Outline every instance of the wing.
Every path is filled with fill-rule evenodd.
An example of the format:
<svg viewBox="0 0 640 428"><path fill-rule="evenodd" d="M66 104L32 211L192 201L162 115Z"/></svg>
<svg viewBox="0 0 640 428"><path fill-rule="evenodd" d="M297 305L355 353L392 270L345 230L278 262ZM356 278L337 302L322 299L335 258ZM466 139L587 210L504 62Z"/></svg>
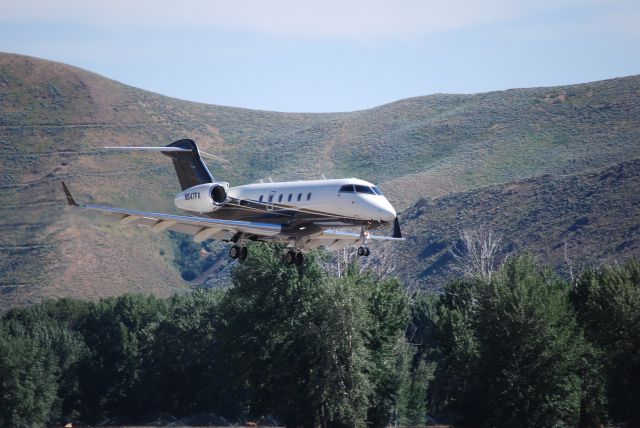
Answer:
<svg viewBox="0 0 640 428"><path fill-rule="evenodd" d="M62 186L65 193L68 205L99 212L117 219L121 224L149 226L153 231L158 233L167 230L193 235L194 242L200 242L210 239L226 239L231 234L241 233L245 235L263 240L282 242L288 242L290 246L294 244L304 250L310 250L323 246L331 250L338 250L351 245L364 245L361 234L352 232L332 230L323 230L314 234L294 240L282 235L282 226L278 224L245 221L217 219L159 213L112 207L103 205L77 204L63 181ZM368 240L403 241L396 218L394 225L394 236L369 235Z"/></svg>
<svg viewBox="0 0 640 428"><path fill-rule="evenodd" d="M309 250L323 246L333 251L342 249L348 246L359 246L364 244L361 234L359 233L331 230L325 230L317 234L304 239L301 246ZM375 240L379 241L383 240L390 241L404 241L404 238L375 235L370 235L367 240Z"/></svg>
<svg viewBox="0 0 640 428"><path fill-rule="evenodd" d="M133 224L147 226L154 232L159 232L170 230L195 236L193 241L200 242L209 239L222 239L231 233L242 233L248 235L267 238L280 234L282 229L280 225L254 222L216 219L158 213L111 207L102 205L80 204L76 203L65 184L62 183L68 204L76 207L99 212L119 220L121 224Z"/></svg>

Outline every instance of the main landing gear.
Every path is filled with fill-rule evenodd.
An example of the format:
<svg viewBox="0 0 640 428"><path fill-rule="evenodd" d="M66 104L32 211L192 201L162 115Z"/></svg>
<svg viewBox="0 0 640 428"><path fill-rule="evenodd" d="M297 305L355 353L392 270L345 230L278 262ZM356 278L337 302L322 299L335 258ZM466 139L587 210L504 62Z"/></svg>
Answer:
<svg viewBox="0 0 640 428"><path fill-rule="evenodd" d="M294 264L298 266L299 266L303 265L304 261L304 253L291 250L286 253L284 258L286 263L290 265Z"/></svg>
<svg viewBox="0 0 640 428"><path fill-rule="evenodd" d="M248 249L244 246L233 245L230 249L229 251L229 255L231 259L239 259L240 262L244 262L246 259L248 255Z"/></svg>

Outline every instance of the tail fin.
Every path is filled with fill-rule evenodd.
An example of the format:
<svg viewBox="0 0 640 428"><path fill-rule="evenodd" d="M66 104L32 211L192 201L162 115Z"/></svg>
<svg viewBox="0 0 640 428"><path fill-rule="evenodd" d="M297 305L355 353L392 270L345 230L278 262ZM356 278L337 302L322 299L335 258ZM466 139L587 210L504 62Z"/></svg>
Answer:
<svg viewBox="0 0 640 428"><path fill-rule="evenodd" d="M183 139L170 144L165 147L170 147L184 149L181 151L163 151L162 153L171 158L173 162L182 190L201 184L213 182L213 178L208 170L201 157L196 143L190 139Z"/></svg>
<svg viewBox="0 0 640 428"><path fill-rule="evenodd" d="M109 146L104 148L111 150L138 151L142 151L161 152L172 159L182 190L185 190L196 185L213 182L213 178L202 160L200 152L195 142L190 139L183 139L172 143L164 147L148 147L144 146L130 147L117 147ZM207 154L203 152L203 154L221 161L228 162L217 156Z"/></svg>

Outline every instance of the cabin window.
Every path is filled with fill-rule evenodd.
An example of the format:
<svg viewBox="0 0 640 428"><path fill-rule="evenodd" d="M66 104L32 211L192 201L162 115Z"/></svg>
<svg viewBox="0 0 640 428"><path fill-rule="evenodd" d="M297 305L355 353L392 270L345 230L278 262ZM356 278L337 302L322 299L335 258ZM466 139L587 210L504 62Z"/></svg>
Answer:
<svg viewBox="0 0 640 428"><path fill-rule="evenodd" d="M342 193L352 193L354 192L354 188L352 184L351 186L350 184L348 185L344 185L340 188L339 192Z"/></svg>
<svg viewBox="0 0 640 428"><path fill-rule="evenodd" d="M307 195L306 199L308 202L311 198L311 193L310 191Z"/></svg>
<svg viewBox="0 0 640 428"><path fill-rule="evenodd" d="M259 202L262 203L263 201L263 195L260 195L259 198Z"/></svg>
<svg viewBox="0 0 640 428"><path fill-rule="evenodd" d="M301 201L302 195L302 193L299 193L297 196L297 201Z"/></svg>
<svg viewBox="0 0 640 428"><path fill-rule="evenodd" d="M383 195L383 193L375 186L373 186L372 189L376 195Z"/></svg>
<svg viewBox="0 0 640 428"><path fill-rule="evenodd" d="M354 186L357 193L374 194L375 194L373 190L370 187L362 185L356 185Z"/></svg>
<svg viewBox="0 0 640 428"><path fill-rule="evenodd" d="M292 198L292 197L293 196L291 192L288 196L288 202L291 202Z"/></svg>
<svg viewBox="0 0 640 428"><path fill-rule="evenodd" d="M282 202L283 196L283 194L280 194L278 198L278 201L279 203Z"/></svg>
<svg viewBox="0 0 640 428"><path fill-rule="evenodd" d="M272 203L273 201L273 196L275 195L271 194L270 193L268 200L269 203Z"/></svg>

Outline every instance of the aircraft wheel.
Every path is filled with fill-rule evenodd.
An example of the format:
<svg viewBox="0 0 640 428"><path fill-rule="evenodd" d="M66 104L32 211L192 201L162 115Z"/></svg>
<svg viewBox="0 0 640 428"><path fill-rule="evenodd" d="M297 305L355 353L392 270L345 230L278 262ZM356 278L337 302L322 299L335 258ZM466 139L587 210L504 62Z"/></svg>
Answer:
<svg viewBox="0 0 640 428"><path fill-rule="evenodd" d="M367 257L370 255L370 249L367 247L365 247L364 250L364 256Z"/></svg>
<svg viewBox="0 0 640 428"><path fill-rule="evenodd" d="M237 259L240 255L240 247L236 245L234 245L230 248L229 253L229 255L231 259Z"/></svg>
<svg viewBox="0 0 640 428"><path fill-rule="evenodd" d="M239 256L238 256L240 261L243 262L247 259L248 255L248 251L247 247L244 247L244 246L239 249Z"/></svg>
<svg viewBox="0 0 640 428"><path fill-rule="evenodd" d="M304 255L302 252L298 252L295 256L295 264L298 266L302 266L304 262Z"/></svg>
<svg viewBox="0 0 640 428"><path fill-rule="evenodd" d="M285 261L287 264L291 264L295 263L296 259L296 255L294 251L288 251L285 255Z"/></svg>
<svg viewBox="0 0 640 428"><path fill-rule="evenodd" d="M357 251L357 255L360 256L364 256L365 254L365 247L361 246L359 247L358 247Z"/></svg>

